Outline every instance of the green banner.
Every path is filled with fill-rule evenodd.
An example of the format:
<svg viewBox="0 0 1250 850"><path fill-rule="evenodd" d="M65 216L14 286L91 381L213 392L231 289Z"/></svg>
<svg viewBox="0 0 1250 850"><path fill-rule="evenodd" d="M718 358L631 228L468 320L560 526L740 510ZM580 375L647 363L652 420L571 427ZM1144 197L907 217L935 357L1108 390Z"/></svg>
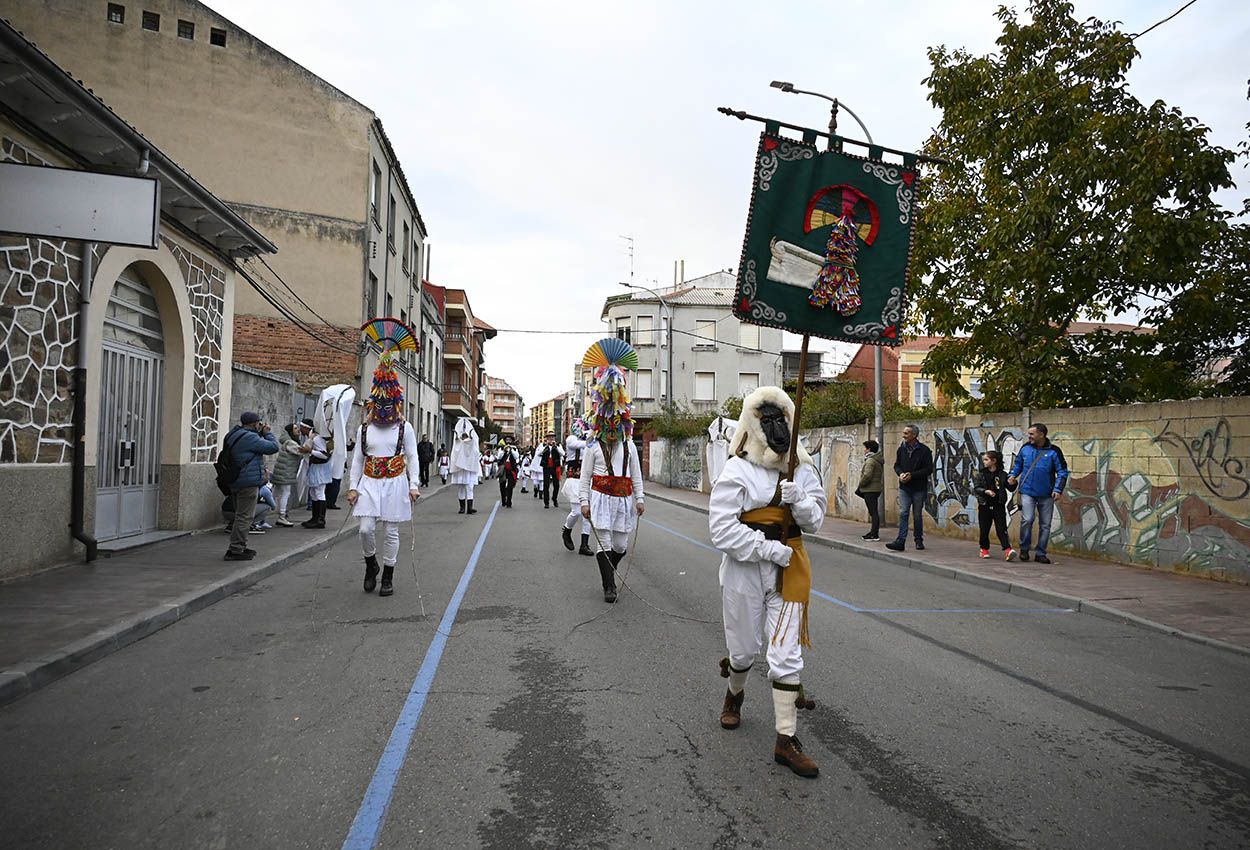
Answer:
<svg viewBox="0 0 1250 850"><path fill-rule="evenodd" d="M904 309L918 178L913 168L826 150L765 132L761 134L742 258L739 267L734 313L742 321L785 329L798 334L872 344L898 345Z"/></svg>

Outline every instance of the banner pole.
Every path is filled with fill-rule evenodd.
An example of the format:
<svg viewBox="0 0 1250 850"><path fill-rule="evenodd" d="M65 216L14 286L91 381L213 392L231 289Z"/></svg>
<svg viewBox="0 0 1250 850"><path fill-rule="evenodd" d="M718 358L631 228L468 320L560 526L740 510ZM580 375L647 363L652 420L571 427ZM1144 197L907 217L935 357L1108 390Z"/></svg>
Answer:
<svg viewBox="0 0 1250 850"><path fill-rule="evenodd" d="M802 339L798 379L795 401L795 409L792 427L790 453L787 476L793 482L798 459L798 453L801 412L804 393L809 340L809 335L803 334ZM792 530L792 515L787 510L783 533L783 542L788 541Z"/></svg>

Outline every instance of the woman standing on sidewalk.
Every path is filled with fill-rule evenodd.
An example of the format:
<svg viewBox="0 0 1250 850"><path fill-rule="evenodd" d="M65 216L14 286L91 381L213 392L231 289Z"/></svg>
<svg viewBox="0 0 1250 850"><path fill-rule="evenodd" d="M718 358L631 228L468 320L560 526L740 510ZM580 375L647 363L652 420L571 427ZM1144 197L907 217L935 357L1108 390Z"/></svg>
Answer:
<svg viewBox="0 0 1250 850"><path fill-rule="evenodd" d="M879 444L874 440L867 440L863 444L866 450L859 484L855 492L865 503L871 522L871 530L861 538L867 541L879 541L880 518L880 501L884 486L884 468Z"/></svg>
<svg viewBox="0 0 1250 850"><path fill-rule="evenodd" d="M275 521L276 525L284 527L291 527L295 524L289 520L288 511L290 497L298 476L300 465L305 452L297 435L295 422L285 426L285 437L281 443L271 476L271 481L276 499L278 516Z"/></svg>

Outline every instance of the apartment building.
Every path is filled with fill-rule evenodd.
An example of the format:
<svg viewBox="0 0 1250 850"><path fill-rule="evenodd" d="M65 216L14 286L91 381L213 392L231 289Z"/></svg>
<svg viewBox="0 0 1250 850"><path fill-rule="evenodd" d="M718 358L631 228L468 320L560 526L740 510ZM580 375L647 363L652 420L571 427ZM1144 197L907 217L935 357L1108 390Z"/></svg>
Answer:
<svg viewBox="0 0 1250 850"><path fill-rule="evenodd" d="M524 440L524 409L522 397L505 380L487 375L486 380L487 399L486 412L504 436L512 436L521 444Z"/></svg>

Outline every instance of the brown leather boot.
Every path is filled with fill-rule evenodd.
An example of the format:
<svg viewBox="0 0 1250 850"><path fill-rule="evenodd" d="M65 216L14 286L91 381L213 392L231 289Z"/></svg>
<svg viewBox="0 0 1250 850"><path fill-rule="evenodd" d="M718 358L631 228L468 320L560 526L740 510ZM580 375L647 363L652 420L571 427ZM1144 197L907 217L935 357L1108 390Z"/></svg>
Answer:
<svg viewBox="0 0 1250 850"><path fill-rule="evenodd" d="M797 775L808 778L818 777L819 769L812 759L803 752L799 740L794 736L788 736L778 733L774 750L774 759L776 763L787 766Z"/></svg>
<svg viewBox="0 0 1250 850"><path fill-rule="evenodd" d="M727 688L720 716L720 723L723 728L729 730L737 729L741 721L741 708L746 691L741 691L736 696Z"/></svg>

